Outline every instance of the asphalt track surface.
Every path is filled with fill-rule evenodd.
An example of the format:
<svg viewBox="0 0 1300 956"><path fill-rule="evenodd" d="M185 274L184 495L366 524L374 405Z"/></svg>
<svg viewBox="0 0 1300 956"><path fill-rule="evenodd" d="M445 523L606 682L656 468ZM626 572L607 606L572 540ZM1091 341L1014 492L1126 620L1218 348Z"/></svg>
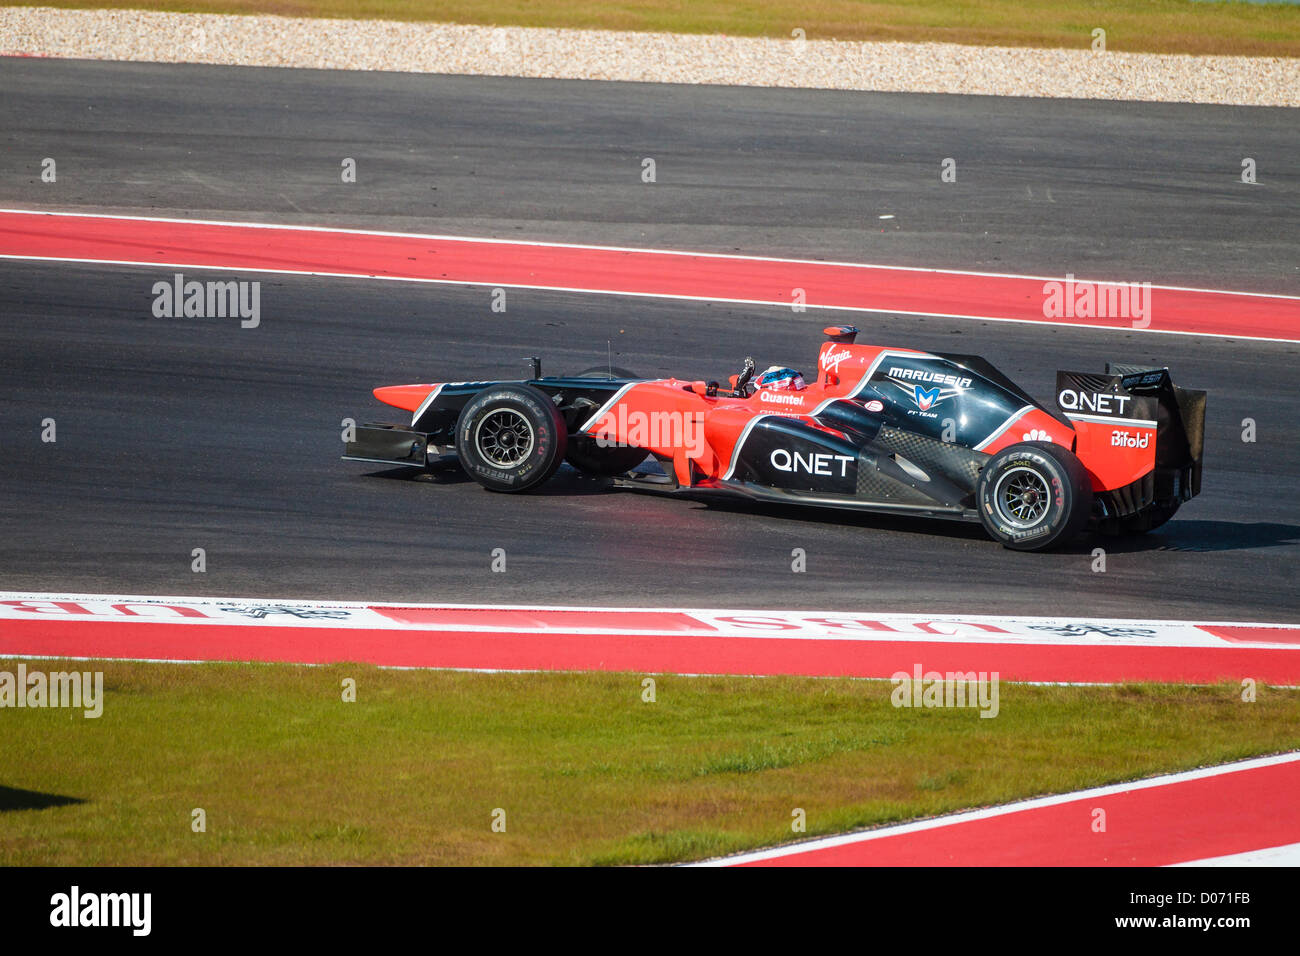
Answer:
<svg viewBox="0 0 1300 956"><path fill-rule="evenodd" d="M0 58L0 198L8 205L606 244L1046 275L1065 275L1300 295L1300 165L1294 109L736 88ZM58 183L41 184L38 173L44 156L58 160ZM357 160L357 183L343 185L339 166L345 156ZM1256 161L1257 184L1239 181L1246 157ZM956 161L957 182L940 182L941 163ZM656 183L641 182L645 158L655 159Z"/></svg>
<svg viewBox="0 0 1300 956"><path fill-rule="evenodd" d="M153 319L151 289L163 270L9 261L0 263L0 488L0 579L6 589L494 603L771 607L1167 617L1295 622L1300 536L1300 389L1295 345L928 318L858 317L868 342L983 354L1033 393L1048 399L1057 367L1100 369L1106 359L1169 364L1178 382L1209 389L1205 491L1163 530L1140 539L1082 539L1060 554L1009 553L973 526L616 492L566 470L537 495L494 496L453 471L427 478L339 461L341 418L402 421L368 394L375 384L520 376L525 355L540 355L549 373L601 364L609 340L616 362L646 375L722 378L745 358L811 368L827 313L518 290L493 314L487 288L261 275L261 327L242 331L237 320ZM1296 295L1300 197L1294 114L1283 110L727 89L0 59L0 206L316 224L1102 277ZM1256 158L1261 185L1239 183L1241 156ZM358 158L358 184L338 182L342 156ZM958 157L959 184L938 182L944 156ZM58 158L59 182L39 182L41 157ZM641 157L656 156L658 183L640 183ZM791 549L807 551L807 573L791 573ZM39 441L44 417L56 418L57 442ZM191 549L206 549L207 572L191 572ZM493 548L507 553L506 573L490 571ZM1093 572L1093 548L1107 549L1107 571ZM1257 421L1257 442L1240 440L1246 417Z"/></svg>

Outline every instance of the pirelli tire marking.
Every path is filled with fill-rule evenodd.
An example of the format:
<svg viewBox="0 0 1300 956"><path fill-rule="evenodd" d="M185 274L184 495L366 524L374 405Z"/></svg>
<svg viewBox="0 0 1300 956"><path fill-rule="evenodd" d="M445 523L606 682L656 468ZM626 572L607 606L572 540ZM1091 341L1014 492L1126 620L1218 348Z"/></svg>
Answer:
<svg viewBox="0 0 1300 956"><path fill-rule="evenodd" d="M457 427L457 454L467 473L486 488L498 491L523 491L540 484L550 478L563 460L566 435L562 416L545 394L532 386L512 384L485 389L469 401L462 412ZM529 432L526 450L515 467L503 467L492 461L480 443L485 425L495 417L505 419L505 412L527 424Z"/></svg>

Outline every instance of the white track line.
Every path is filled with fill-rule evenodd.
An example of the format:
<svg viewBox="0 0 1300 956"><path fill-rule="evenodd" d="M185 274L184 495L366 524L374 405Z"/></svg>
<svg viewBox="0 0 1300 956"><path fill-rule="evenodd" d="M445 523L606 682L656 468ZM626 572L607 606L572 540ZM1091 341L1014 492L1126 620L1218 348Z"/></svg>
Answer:
<svg viewBox="0 0 1300 956"><path fill-rule="evenodd" d="M889 623L922 620L930 622L979 623L1017 622L1031 624L1052 624L1087 621L1096 624L1139 627L1227 627L1281 629L1300 629L1300 623L1183 619L1158 619L1007 614L998 615L883 611L870 608L827 609L675 607L632 605L599 606L562 604L474 604L450 602L382 601L359 599L348 601L238 595L155 595L17 590L0 592L0 601L21 600L59 602L170 604L214 604L237 603L343 609L382 608L402 609L558 612L676 614L708 617L727 616L789 618L840 617L861 617Z"/></svg>
<svg viewBox="0 0 1300 956"><path fill-rule="evenodd" d="M701 258L879 270L1045 281L1065 281L1065 277L887 265L829 260L819 260L677 250L570 243L369 230L349 228L232 221L139 216L105 213L88 213L0 208L0 214L11 214L121 220L331 233L343 235L359 235L530 247L559 248L644 254L676 257ZM1153 284L1153 289L1300 301L1300 296ZM1076 276L1073 281L1077 284L1106 285L1128 285L1127 280L1090 280Z"/></svg>
<svg viewBox="0 0 1300 956"><path fill-rule="evenodd" d="M1211 858L1184 862L1170 865L1176 867L1222 867L1257 866L1286 866L1293 867L1300 866L1300 843L1286 845Z"/></svg>
<svg viewBox="0 0 1300 956"><path fill-rule="evenodd" d="M106 266L110 265L145 268L190 270L306 276L332 278L376 280L459 286L492 287L588 295L601 295L789 308L789 301L733 298L547 285L519 284L491 281L438 279L417 277L381 276L358 272L347 273L185 263L173 263L0 254L0 259L28 261L61 262ZM944 313L805 303L804 308L832 312L967 320L1095 330L1124 333L1184 335L1249 342L1295 343L1295 339L1247 335L1239 333L1219 333L1153 328L1137 328L1086 323L1014 318L976 314ZM1256 293L1223 293L1227 294L1260 295Z"/></svg>

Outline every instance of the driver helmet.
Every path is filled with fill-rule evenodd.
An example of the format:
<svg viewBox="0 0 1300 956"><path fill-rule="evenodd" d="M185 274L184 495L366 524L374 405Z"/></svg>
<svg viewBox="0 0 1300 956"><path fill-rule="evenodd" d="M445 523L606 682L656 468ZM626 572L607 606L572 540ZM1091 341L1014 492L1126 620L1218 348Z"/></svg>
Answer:
<svg viewBox="0 0 1300 956"><path fill-rule="evenodd" d="M757 390L802 390L807 386L801 373L793 369L773 365L757 376L755 383Z"/></svg>

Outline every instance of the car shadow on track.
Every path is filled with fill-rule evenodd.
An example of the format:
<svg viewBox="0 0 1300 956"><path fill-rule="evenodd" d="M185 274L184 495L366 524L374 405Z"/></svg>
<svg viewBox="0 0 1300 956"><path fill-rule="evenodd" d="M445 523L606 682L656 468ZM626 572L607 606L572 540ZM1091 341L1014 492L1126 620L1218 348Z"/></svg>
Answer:
<svg viewBox="0 0 1300 956"><path fill-rule="evenodd" d="M812 506L793 506L753 501L744 498L684 493L680 496L711 510L727 513L758 515L789 520L841 527L859 528L869 531L902 532L994 543L977 523L912 516L898 516L881 513Z"/></svg>
<svg viewBox="0 0 1300 956"><path fill-rule="evenodd" d="M1300 544L1300 525L1271 522L1241 522L1174 518L1166 526L1146 534L1110 537L1088 532L1057 550L1061 554L1086 554L1099 547L1116 554L1162 551L1199 553L1248 550ZM994 544L979 523L809 506L782 505L721 495L680 492L671 496L688 500L700 507L728 514L761 515L779 519L886 532L901 532ZM663 494L616 488L610 478L591 476L565 464L545 484L526 493L531 497L565 497L613 494ZM423 469L400 467L367 473L364 477L438 484L462 484L474 481L454 461Z"/></svg>
<svg viewBox="0 0 1300 956"><path fill-rule="evenodd" d="M431 483L460 483L471 480L463 471L455 467L443 469L427 470L412 466L400 466L398 467L363 473L362 478L375 479L424 482Z"/></svg>
<svg viewBox="0 0 1300 956"><path fill-rule="evenodd" d="M553 477L542 485L523 493L530 497L577 496L613 493L617 490L613 485L612 479L587 475L567 465L562 465ZM405 466L367 473L362 477L391 480L414 481L422 483L444 485L472 483L473 479L455 462L431 466L427 469Z"/></svg>
<svg viewBox="0 0 1300 956"><path fill-rule="evenodd" d="M1135 553L1155 551L1188 552L1213 552L1247 550L1300 544L1300 525L1271 522L1239 522L1175 518L1166 525L1144 535L1113 537L1092 534L1079 539L1067 548L1069 552L1082 553L1098 546L1112 553Z"/></svg>
<svg viewBox="0 0 1300 956"><path fill-rule="evenodd" d="M1201 553L1235 551L1300 545L1300 525L1271 522L1240 522L1174 518L1170 523L1157 530L1143 535L1113 536L1086 533L1054 551L1067 554L1088 554L1098 546L1113 554L1152 552L1184 552ZM993 543L980 524L937 519L749 502L742 500L700 496L693 499L705 507L731 513L763 514L771 517L880 531L893 531Z"/></svg>

